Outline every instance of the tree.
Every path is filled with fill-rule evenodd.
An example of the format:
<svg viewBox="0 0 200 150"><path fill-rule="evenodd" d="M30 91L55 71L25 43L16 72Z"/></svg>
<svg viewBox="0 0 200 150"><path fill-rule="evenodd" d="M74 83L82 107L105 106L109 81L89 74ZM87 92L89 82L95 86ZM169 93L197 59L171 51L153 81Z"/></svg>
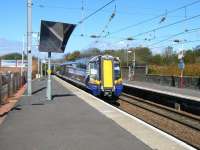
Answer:
<svg viewBox="0 0 200 150"><path fill-rule="evenodd" d="M131 48L128 50L133 52L127 55L129 55L129 60L133 60L133 57L134 53L133 53L135 50L136 59L136 63L141 64L147 64L149 61L152 55L152 53L150 49L146 47L138 47L134 48Z"/></svg>
<svg viewBox="0 0 200 150"><path fill-rule="evenodd" d="M22 54L16 53L12 53L8 54L1 56L1 59L8 60L18 60L22 58L21 55Z"/></svg>
<svg viewBox="0 0 200 150"><path fill-rule="evenodd" d="M172 64L176 64L177 62L177 54L173 51L173 47L169 46L165 48L163 55L163 64L168 65Z"/></svg>
<svg viewBox="0 0 200 150"><path fill-rule="evenodd" d="M88 57L100 55L101 53L100 49L96 48L91 48L87 50L81 52L81 57Z"/></svg>
<svg viewBox="0 0 200 150"><path fill-rule="evenodd" d="M157 55L152 56L149 61L149 63L155 65L159 65L163 64L162 56L159 54L155 54Z"/></svg>
<svg viewBox="0 0 200 150"><path fill-rule="evenodd" d="M69 53L64 56L64 59L68 61L73 61L77 59L78 58L80 58L80 51L74 51L73 53Z"/></svg>
<svg viewBox="0 0 200 150"><path fill-rule="evenodd" d="M195 56L196 58L195 53L195 52L191 50L187 50L185 53L184 59L185 63L194 64L196 61Z"/></svg>

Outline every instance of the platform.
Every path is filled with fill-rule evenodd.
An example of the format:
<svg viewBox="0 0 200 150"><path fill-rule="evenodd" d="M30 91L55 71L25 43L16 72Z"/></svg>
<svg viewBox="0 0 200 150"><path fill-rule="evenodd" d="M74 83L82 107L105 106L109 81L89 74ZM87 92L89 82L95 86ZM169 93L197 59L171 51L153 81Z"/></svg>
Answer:
<svg viewBox="0 0 200 150"><path fill-rule="evenodd" d="M191 149L193 148L180 141L164 133L125 113L87 93L67 83L56 77L54 77L52 85L53 89L53 101L47 101L45 97L46 93L46 79L35 80L33 83L33 94L31 97L23 96L20 100L8 115L5 120L0 126L0 149L7 150L66 150L131 150L136 149L140 150L159 149L178 149Z"/></svg>
<svg viewBox="0 0 200 150"><path fill-rule="evenodd" d="M126 86L128 86L140 89L154 92L168 95L177 97L181 98L188 99L195 101L200 102L200 90L194 90L182 88L179 88L167 86L162 86L157 84L144 82L136 81L127 81L123 84Z"/></svg>

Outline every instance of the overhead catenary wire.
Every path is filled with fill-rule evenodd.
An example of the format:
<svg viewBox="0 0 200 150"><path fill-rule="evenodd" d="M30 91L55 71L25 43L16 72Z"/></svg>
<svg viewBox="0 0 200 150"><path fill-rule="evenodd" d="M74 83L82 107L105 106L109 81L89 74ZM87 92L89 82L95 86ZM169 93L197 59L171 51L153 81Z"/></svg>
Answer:
<svg viewBox="0 0 200 150"><path fill-rule="evenodd" d="M200 30L200 27L197 28L189 29L186 31L181 32L170 36L164 39L157 42L153 43L147 46L151 46L156 45L169 40L170 39L176 37L180 35L192 33L198 31L196 30Z"/></svg>
<svg viewBox="0 0 200 150"><path fill-rule="evenodd" d="M161 29L172 26L173 25L177 24L190 20L194 19L198 17L200 17L200 14L187 18L183 19L170 24L166 25L153 29L150 30L145 32L140 33L132 37L134 37L133 39L135 40L135 36L136 37L140 36L147 33L154 32ZM164 41L166 41L166 40L171 38L182 34L188 31L193 31L198 29L200 28L195 28L197 29L193 29L182 32L174 35L170 36L170 38L165 39L161 41L158 42L160 43ZM118 42L125 40L127 40L127 38L123 38L125 39L122 39L119 41ZM159 43L155 43L153 44L157 44Z"/></svg>
<svg viewBox="0 0 200 150"><path fill-rule="evenodd" d="M80 25L81 24L88 19L93 16L97 13L103 10L103 9L111 4L115 1L117 0L112 0L110 1L104 5L93 12L83 18L79 21L78 21L77 25ZM36 6L42 8L46 7L49 8L56 8L71 9L76 9L76 10L81 8L68 8L60 6L53 6L49 5L35 4L35 7ZM33 6L34 6L34 4L32 4Z"/></svg>
<svg viewBox="0 0 200 150"><path fill-rule="evenodd" d="M114 9L114 10L109 18L108 22L106 24L100 34L101 37L102 35L102 34L106 32L106 30L113 19L116 15L116 3Z"/></svg>
<svg viewBox="0 0 200 150"><path fill-rule="evenodd" d="M166 11L165 13L163 13L154 17L147 19L141 21L137 23L124 27L110 33L110 35L113 34L115 34L126 30L137 26L143 24L154 20L158 18L162 17L166 15ZM191 6L196 4L199 3L200 3L200 0L197 0L193 2L177 8L172 10L167 11L167 14L173 13L178 11L182 9L184 9Z"/></svg>
<svg viewBox="0 0 200 150"><path fill-rule="evenodd" d="M173 45L175 46L177 45L190 43L200 42L200 40L191 40L189 41L185 41L182 43L177 43ZM165 48L170 45L164 45L166 46L162 45L164 46L156 46L150 47L151 49L160 48Z"/></svg>
<svg viewBox="0 0 200 150"><path fill-rule="evenodd" d="M56 5L48 5L40 3L36 1L37 2L33 3L33 7L44 8L55 9L53 8L58 9L69 10L73 10L80 11L80 8L78 7L67 7ZM147 15L155 16L156 14L147 13L141 12L132 12L122 11L118 11L118 13L123 14L132 15L136 14ZM83 10L88 11L95 11L95 9L90 8L86 8ZM107 13L111 13L113 11L105 10L100 10L103 12ZM176 17L181 17L179 16L173 16Z"/></svg>
<svg viewBox="0 0 200 150"><path fill-rule="evenodd" d="M115 1L117 0L111 0L111 1L102 6L103 7L98 8L98 9L87 16L83 18L83 19L78 22L78 25L81 24L88 19L103 9Z"/></svg>
<svg viewBox="0 0 200 150"><path fill-rule="evenodd" d="M84 0L81 0L81 21L84 17L84 11L85 9L84 4ZM81 36L84 36L84 24L82 24L82 31Z"/></svg>
<svg viewBox="0 0 200 150"><path fill-rule="evenodd" d="M137 35L133 36L135 41L135 37L137 37L147 33L153 32L154 34L154 39L155 37L155 31L172 26L173 25L183 22L194 19L195 18L200 17L200 13L199 15L193 16L189 18L184 17L186 18L185 19L177 21L173 23L163 26L161 26L157 28L144 32L136 34ZM185 9L185 17L186 15L186 8L195 4L199 3L200 1L200 0L196 0L196 1L190 3L178 8L171 10L166 10L165 13L162 14L155 17L152 18L154 18L153 20L157 18L165 16L166 18L168 14L171 13L175 12L182 9ZM101 11L103 11L103 9L115 1L117 0L111 0L111 1L107 3L103 6L93 12L87 16L86 17L82 17L80 21L76 24L78 25L82 24L85 21L96 14L97 13ZM104 31L106 30L110 22L107 22L109 23L105 25L102 31ZM36 5L39 7L41 6L41 8L44 7L46 7L46 5ZM51 6L54 7L61 8L65 8L67 7ZM70 9L77 9L79 8L67 8ZM110 33L108 34L111 35L114 33L112 32ZM102 35L102 33L106 33L105 32L101 32L101 34L99 35ZM89 37L91 37L91 35L86 35ZM142 23L142 21L140 22L138 23ZM82 29L82 33L83 35L83 31ZM85 33L84 36L86 36ZM148 20L150 21L149 18ZM146 22L143 22L143 24L144 23ZM78 9L80 10L80 8ZM99 36L101 37L103 36L101 36ZM125 39L124 37L123 39ZM106 35L105 36L106 38Z"/></svg>
<svg viewBox="0 0 200 150"><path fill-rule="evenodd" d="M152 29L144 32L139 33L133 36L133 37L137 37L151 32L159 30L165 28L175 25L180 23L194 19L200 17L200 14L193 16L188 18L182 19L178 21L165 25Z"/></svg>
<svg viewBox="0 0 200 150"><path fill-rule="evenodd" d="M48 5L40 3L39 4L39 0L38 1L34 1L32 4L33 7L46 8L54 8L59 9L72 10L80 10L80 8L74 8L61 6L53 5Z"/></svg>
<svg viewBox="0 0 200 150"><path fill-rule="evenodd" d="M105 38L108 33L109 35L109 32L106 33L106 29L108 29L109 25L115 16L116 14L116 3L114 9L114 10L110 16L106 24L103 28L101 32L100 31L99 35L92 35L89 37L96 38ZM102 34L105 34L103 37Z"/></svg>

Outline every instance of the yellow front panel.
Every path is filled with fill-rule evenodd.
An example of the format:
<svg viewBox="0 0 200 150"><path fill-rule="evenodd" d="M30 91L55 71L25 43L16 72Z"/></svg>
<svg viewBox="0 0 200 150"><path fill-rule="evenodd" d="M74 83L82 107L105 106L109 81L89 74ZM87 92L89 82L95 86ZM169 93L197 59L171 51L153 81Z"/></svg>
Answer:
<svg viewBox="0 0 200 150"><path fill-rule="evenodd" d="M104 88L112 88L113 86L113 67L112 60L103 60L103 84Z"/></svg>

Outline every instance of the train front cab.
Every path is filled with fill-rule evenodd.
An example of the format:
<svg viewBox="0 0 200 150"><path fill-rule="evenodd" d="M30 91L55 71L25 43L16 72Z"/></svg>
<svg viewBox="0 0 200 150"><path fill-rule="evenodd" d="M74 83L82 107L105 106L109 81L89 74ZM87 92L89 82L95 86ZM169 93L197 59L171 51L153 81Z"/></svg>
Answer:
<svg viewBox="0 0 200 150"><path fill-rule="evenodd" d="M118 58L108 57L102 57L102 75L101 79L102 83L102 89L105 96L107 96L118 97L121 93L123 89L122 80L121 75L120 62Z"/></svg>
<svg viewBox="0 0 200 150"><path fill-rule="evenodd" d="M95 61L90 61L88 67L88 75L86 79L86 85L88 89L93 93L91 94L98 96L98 95L118 97L121 93L123 89L121 74L120 64L119 60L110 56L102 57L97 57Z"/></svg>

